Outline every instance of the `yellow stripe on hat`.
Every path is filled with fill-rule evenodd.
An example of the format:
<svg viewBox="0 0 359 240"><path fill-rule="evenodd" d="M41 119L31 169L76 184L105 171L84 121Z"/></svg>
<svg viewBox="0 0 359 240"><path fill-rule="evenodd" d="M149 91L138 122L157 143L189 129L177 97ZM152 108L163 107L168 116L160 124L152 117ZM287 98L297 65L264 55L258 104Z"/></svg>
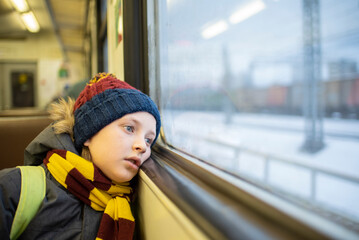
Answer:
<svg viewBox="0 0 359 240"><path fill-rule="evenodd" d="M113 74L109 73L102 72L104 73L99 73L92 78L87 85L91 85L90 86L100 81L108 76L117 77Z"/></svg>

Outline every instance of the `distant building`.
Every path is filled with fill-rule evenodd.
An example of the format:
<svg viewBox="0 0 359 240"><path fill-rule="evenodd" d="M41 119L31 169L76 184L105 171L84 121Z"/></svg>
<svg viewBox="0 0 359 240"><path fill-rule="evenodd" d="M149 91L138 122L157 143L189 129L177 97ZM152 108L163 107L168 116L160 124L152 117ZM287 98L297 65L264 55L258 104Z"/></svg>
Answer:
<svg viewBox="0 0 359 240"><path fill-rule="evenodd" d="M358 71L356 62L354 60L342 59L342 60L331 62L328 63L328 66L329 80L333 81L334 80L345 80L354 78L358 75Z"/></svg>

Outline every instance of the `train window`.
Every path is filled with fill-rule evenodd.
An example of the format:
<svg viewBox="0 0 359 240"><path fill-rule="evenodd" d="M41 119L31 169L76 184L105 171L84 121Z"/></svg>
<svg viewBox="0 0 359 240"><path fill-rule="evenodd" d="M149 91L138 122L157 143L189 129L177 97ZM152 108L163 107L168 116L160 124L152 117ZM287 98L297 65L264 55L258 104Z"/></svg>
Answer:
<svg viewBox="0 0 359 240"><path fill-rule="evenodd" d="M168 144L181 151L189 154L229 174L242 178L289 200L295 199L298 204L311 207L341 222L358 226L359 218L359 57L359 6L357 0L336 1L302 0L227 0L219 2L214 0L168 0L156 2L156 35L157 66L149 71L155 71L161 89L156 90L160 103L165 138Z"/></svg>

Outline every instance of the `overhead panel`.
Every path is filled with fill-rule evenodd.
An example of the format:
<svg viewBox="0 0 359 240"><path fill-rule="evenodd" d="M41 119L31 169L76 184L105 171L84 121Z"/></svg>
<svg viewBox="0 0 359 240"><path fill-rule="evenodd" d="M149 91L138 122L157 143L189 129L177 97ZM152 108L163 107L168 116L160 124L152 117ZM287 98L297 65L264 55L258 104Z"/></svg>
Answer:
<svg viewBox="0 0 359 240"><path fill-rule="evenodd" d="M62 42L63 47L66 54L73 52L82 53L83 51L85 32L85 21L87 5L88 0L49 0L50 4L52 8L53 14L53 18L57 27L57 32L59 40Z"/></svg>

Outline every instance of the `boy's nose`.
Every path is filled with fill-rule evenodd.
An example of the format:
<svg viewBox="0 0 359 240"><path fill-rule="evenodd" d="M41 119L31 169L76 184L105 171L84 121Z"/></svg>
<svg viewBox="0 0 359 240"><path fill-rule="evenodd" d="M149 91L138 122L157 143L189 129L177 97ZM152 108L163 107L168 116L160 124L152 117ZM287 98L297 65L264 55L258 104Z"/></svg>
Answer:
<svg viewBox="0 0 359 240"><path fill-rule="evenodd" d="M143 140L139 139L137 139L134 143L133 147L135 151L138 151L142 153L146 151L146 144L144 138Z"/></svg>

